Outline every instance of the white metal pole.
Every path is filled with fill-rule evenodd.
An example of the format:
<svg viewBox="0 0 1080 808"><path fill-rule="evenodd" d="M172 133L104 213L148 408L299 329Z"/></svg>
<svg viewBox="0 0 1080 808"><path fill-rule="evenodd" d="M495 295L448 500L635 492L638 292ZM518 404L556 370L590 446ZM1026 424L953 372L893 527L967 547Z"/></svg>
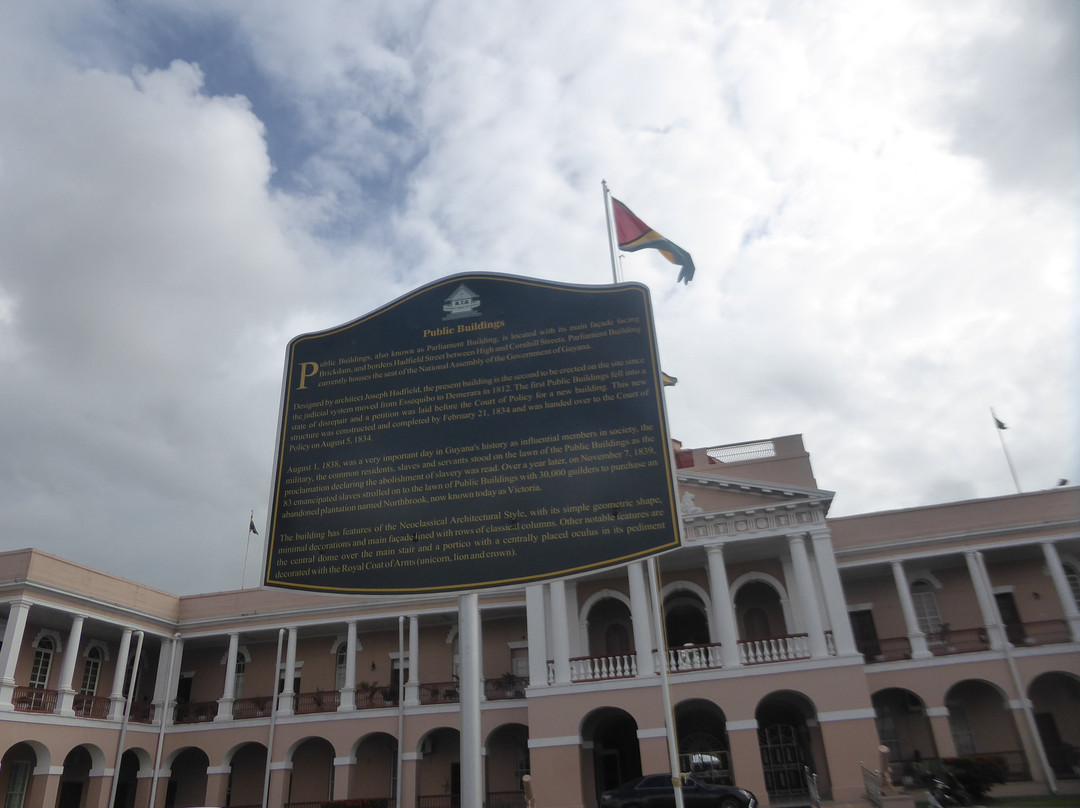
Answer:
<svg viewBox="0 0 1080 808"><path fill-rule="evenodd" d="M992 407L991 413L1007 463L1011 475L1018 494L1023 492L1022 491L1018 477L1015 470L1013 462L1009 453L1002 433L1007 428L1003 422L998 419Z"/></svg>
<svg viewBox="0 0 1080 808"><path fill-rule="evenodd" d="M118 741L115 765L110 790L109 802L107 808L111 808L115 805L122 758L130 716L130 712L135 684L137 679L144 637L144 631L137 630L137 643L132 670L131 679L126 697ZM118 658L117 665L123 664L126 668L126 657L123 661Z"/></svg>
<svg viewBox="0 0 1080 808"><path fill-rule="evenodd" d="M459 596L459 627L461 666L459 681L461 794L461 806L483 806L480 713L480 634L478 596L475 592Z"/></svg>
<svg viewBox="0 0 1080 808"><path fill-rule="evenodd" d="M398 699L398 734L397 749L395 803L397 808L402 808L403 745L404 739L403 731L404 727L405 658L404 645L404 615L399 615L398 636L399 642ZM414 660L409 658L409 670L415 664Z"/></svg>
<svg viewBox="0 0 1080 808"><path fill-rule="evenodd" d="M605 180L602 181L603 194L611 262L613 282L618 284L620 280L619 276L616 245L614 233L612 210L610 198L610 192Z"/></svg>
<svg viewBox="0 0 1080 808"><path fill-rule="evenodd" d="M149 808L155 808L155 803L161 757L162 753L167 716L171 708L172 677L174 672L175 654L180 636L179 632L173 634L169 656L169 662L165 682L165 688L163 696L152 778L151 789L149 800Z"/></svg>
<svg viewBox="0 0 1080 808"><path fill-rule="evenodd" d="M261 806L267 808L268 800L274 737L279 695L278 684L281 668L281 655L285 628L279 629L275 670L273 682L273 696L271 700L271 712L268 737L268 741L264 774L263 792Z"/></svg>
<svg viewBox="0 0 1080 808"><path fill-rule="evenodd" d="M668 747L671 781L673 786L676 808L683 808L684 804L677 744L669 684L666 634L663 618L658 565L655 556L650 556L648 560L650 584L653 603L653 618L656 641L659 648L658 655L666 734Z"/></svg>

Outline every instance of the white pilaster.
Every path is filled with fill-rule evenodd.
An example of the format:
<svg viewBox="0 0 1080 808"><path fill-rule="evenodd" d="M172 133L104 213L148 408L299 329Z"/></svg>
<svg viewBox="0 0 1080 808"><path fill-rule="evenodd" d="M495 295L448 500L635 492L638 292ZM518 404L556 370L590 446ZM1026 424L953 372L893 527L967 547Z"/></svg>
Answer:
<svg viewBox="0 0 1080 808"><path fill-rule="evenodd" d="M124 700L123 688L127 669L127 661L130 650L130 642L132 634L132 629L123 629L119 646L110 693L109 720L121 720L123 716Z"/></svg>
<svg viewBox="0 0 1080 808"><path fill-rule="evenodd" d="M1070 635L1073 642L1080 642L1080 612L1068 582L1067 576L1055 545L1048 541L1041 544L1049 573L1053 581L1065 619L1069 627Z"/></svg>
<svg viewBox="0 0 1080 808"><path fill-rule="evenodd" d="M912 659L925 659L933 656L928 647L925 635L920 628L914 607L909 584L901 562L895 560L891 565L895 584L901 605L901 609L907 630L907 635L911 648Z"/></svg>
<svg viewBox="0 0 1080 808"><path fill-rule="evenodd" d="M842 656L858 654L856 647L842 587L842 583L836 564L830 537L827 531L811 531L811 537L816 565L837 655Z"/></svg>
<svg viewBox="0 0 1080 808"><path fill-rule="evenodd" d="M821 658L829 656L820 615L820 605L817 601L812 573L803 536L798 534L792 534L787 537L795 574L798 600L805 622L811 658Z"/></svg>
<svg viewBox="0 0 1080 808"><path fill-rule="evenodd" d="M416 706L420 704L420 684L418 675L420 650L419 615L409 615L409 653L405 694L405 704L409 706Z"/></svg>
<svg viewBox="0 0 1080 808"><path fill-rule="evenodd" d="M554 684L570 684L571 677L569 660L570 656L570 648L568 626L568 615L565 586L563 580L556 580L548 583L551 602L553 636Z"/></svg>
<svg viewBox="0 0 1080 808"><path fill-rule="evenodd" d="M529 687L544 687L548 685L547 653L547 638L545 612L544 584L534 584L526 587L526 611L529 658Z"/></svg>
<svg viewBox="0 0 1080 808"><path fill-rule="evenodd" d="M235 683L239 644L239 633L230 631L226 663L225 678L222 697L218 701L218 710L215 720L220 721L232 720L233 714L233 705L235 698Z"/></svg>
<svg viewBox="0 0 1080 808"><path fill-rule="evenodd" d="M345 677L340 694L338 711L342 712L353 711L356 707L355 697L356 683L356 660L357 620L347 620L347 631L345 661Z"/></svg>
<svg viewBox="0 0 1080 808"><path fill-rule="evenodd" d="M167 726L173 724L175 720L175 712L173 708L176 702L182 665L184 639L178 635L174 635L169 654L163 657L163 663L167 665L170 660L172 664L167 670L165 681L165 698L162 708L163 721Z"/></svg>
<svg viewBox="0 0 1080 808"><path fill-rule="evenodd" d="M19 653L24 637L26 621L30 607L29 601L17 600L11 603L4 633L2 649L0 647L0 711L13 711L12 695L16 684L15 675Z"/></svg>
<svg viewBox="0 0 1080 808"><path fill-rule="evenodd" d="M982 563L982 554L976 551L966 551L964 555L969 573L975 592L983 622L987 632L990 648L996 650L1003 648L1007 640L988 577L985 568Z"/></svg>
<svg viewBox="0 0 1080 808"><path fill-rule="evenodd" d="M81 640L82 631L86 616L77 614L72 617L72 623L62 661L57 689L58 697L56 712L61 715L74 716L74 710L73 706L75 693L73 686L73 676Z"/></svg>
<svg viewBox="0 0 1080 808"><path fill-rule="evenodd" d="M738 651L738 632L723 553L723 545L709 545L706 549L710 594L713 612L713 622L716 627L718 635L717 640L720 644L720 655L722 667L726 669L737 667L741 664Z"/></svg>
<svg viewBox="0 0 1080 808"><path fill-rule="evenodd" d="M294 715L295 694L293 684L295 676L296 658L297 628L293 626L287 628L287 642L286 659L284 673L284 686L279 698L278 715L285 716Z"/></svg>

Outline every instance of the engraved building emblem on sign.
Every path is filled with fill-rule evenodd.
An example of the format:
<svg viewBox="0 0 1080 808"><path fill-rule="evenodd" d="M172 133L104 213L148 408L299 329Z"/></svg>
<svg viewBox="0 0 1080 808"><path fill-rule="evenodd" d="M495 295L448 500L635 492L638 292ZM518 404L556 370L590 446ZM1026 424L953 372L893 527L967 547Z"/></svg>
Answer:
<svg viewBox="0 0 1080 808"><path fill-rule="evenodd" d="M453 293L446 298L442 308L444 313L443 320L450 320L462 318L479 316L480 299L478 295L462 283L457 287Z"/></svg>

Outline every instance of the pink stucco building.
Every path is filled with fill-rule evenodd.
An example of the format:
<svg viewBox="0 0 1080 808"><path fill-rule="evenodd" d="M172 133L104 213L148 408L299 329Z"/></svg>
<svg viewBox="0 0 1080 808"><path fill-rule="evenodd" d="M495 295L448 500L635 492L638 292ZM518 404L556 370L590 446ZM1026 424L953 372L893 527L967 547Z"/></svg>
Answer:
<svg viewBox="0 0 1080 808"><path fill-rule="evenodd" d="M896 779L946 756L994 753L1006 759L1011 778L1048 790L1070 776L1071 748L1080 745L1080 489L1072 488L830 519L831 492L819 488L800 436L675 452L685 545L659 559L667 643L655 637L645 563L639 562L570 579L481 593L483 777L488 806L523 807L522 777L529 773L539 808L593 808L599 791L638 774L668 770L658 670L668 666L683 768L708 781L735 781L770 806L807 800L805 770L816 772L821 795L838 803L860 801L864 788L862 764L876 769L883 744ZM179 597L29 549L0 554L0 788L5 808L109 808L157 808L261 806L266 782L269 807L307 808L331 798L397 797L409 808L457 806L459 741L457 597L342 597L256 589ZM130 713L123 708L134 677Z"/></svg>

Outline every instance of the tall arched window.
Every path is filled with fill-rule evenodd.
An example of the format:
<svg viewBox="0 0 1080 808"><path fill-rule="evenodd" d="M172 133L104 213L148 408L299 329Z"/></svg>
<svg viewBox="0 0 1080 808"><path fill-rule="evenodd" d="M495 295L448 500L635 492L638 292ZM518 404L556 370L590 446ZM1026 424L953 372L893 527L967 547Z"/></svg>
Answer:
<svg viewBox="0 0 1080 808"><path fill-rule="evenodd" d="M96 694L101 667L102 653L101 649L96 646L91 646L86 653L86 659L80 689L80 694L92 696Z"/></svg>
<svg viewBox="0 0 1080 808"><path fill-rule="evenodd" d="M243 685L246 669L246 665L247 657L242 653L237 655L234 682L234 698L241 698L243 693Z"/></svg>
<svg viewBox="0 0 1080 808"><path fill-rule="evenodd" d="M1073 597L1079 609L1080 607L1080 574L1078 574L1076 567L1070 564L1064 564L1063 567Z"/></svg>
<svg viewBox="0 0 1080 808"><path fill-rule="evenodd" d="M345 685L348 646L346 642L340 642L337 648L335 656L335 686L337 690L341 690Z"/></svg>
<svg viewBox="0 0 1080 808"><path fill-rule="evenodd" d="M940 636L942 626L942 622L936 594L932 583L924 579L919 579L911 584L911 593L914 607L920 630L929 637Z"/></svg>
<svg viewBox="0 0 1080 808"><path fill-rule="evenodd" d="M47 688L53 655L55 650L55 642L51 637L45 636L39 639L36 646L28 685L33 688L43 689Z"/></svg>

